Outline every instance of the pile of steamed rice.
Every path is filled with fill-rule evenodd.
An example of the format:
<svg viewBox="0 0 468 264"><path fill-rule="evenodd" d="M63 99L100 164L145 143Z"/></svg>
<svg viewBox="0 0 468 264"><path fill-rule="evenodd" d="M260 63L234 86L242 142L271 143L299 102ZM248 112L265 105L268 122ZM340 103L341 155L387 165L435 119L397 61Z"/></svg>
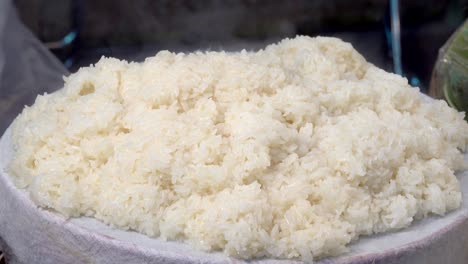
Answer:
<svg viewBox="0 0 468 264"><path fill-rule="evenodd" d="M418 90L409 86L406 79L379 69L367 62L351 45L334 38L299 37L285 40L257 52L199 52L187 54L163 51L141 63L132 63L104 57L96 65L82 69L66 78L64 88L52 94L40 95L33 106L26 108L13 124L13 137L16 153L10 168L17 187L26 188L38 206L54 209L68 217L91 216L117 227L171 240L182 240L202 250L217 251L240 258L262 257L311 259L345 252L347 244L363 235L400 229L430 214L442 215L461 206L462 196L454 171L466 168L462 154L468 142L468 127L463 114L449 108L445 102L424 99Z"/></svg>

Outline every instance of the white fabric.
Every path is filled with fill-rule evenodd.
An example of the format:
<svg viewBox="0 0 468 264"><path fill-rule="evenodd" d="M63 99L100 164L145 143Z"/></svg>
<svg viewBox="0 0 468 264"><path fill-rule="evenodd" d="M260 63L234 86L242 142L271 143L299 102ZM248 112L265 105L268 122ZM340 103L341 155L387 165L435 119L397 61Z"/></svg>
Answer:
<svg viewBox="0 0 468 264"><path fill-rule="evenodd" d="M62 76L68 74L66 69L57 58L48 51L35 36L22 25L10 0L2 0L0 3L0 134L6 129L17 114L23 109L24 105L33 103L37 95L46 92L51 92L63 86L63 80Z"/></svg>

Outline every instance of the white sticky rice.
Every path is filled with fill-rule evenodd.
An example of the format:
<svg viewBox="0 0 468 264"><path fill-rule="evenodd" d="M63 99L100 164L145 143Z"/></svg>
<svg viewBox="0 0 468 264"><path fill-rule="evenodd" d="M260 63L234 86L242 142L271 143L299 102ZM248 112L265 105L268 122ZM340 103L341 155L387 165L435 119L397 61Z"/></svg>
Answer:
<svg viewBox="0 0 468 264"><path fill-rule="evenodd" d="M39 206L54 209L68 217L92 216L114 226L169 240L181 240L205 251L224 251L227 255L243 258L271 257L309 259L345 253L347 244L363 235L400 229L430 214L442 215L461 206L462 197L454 171L466 168L462 154L468 142L468 126L463 114L451 109L443 101L425 100L418 90L409 86L406 79L379 69L369 63L349 44L334 38L299 37L285 40L257 52L199 52L186 54L163 51L139 64L103 57L96 65L84 68L66 78L64 88L52 94L38 96L33 106L25 108L12 125L16 154L9 168L16 185L27 190Z"/></svg>

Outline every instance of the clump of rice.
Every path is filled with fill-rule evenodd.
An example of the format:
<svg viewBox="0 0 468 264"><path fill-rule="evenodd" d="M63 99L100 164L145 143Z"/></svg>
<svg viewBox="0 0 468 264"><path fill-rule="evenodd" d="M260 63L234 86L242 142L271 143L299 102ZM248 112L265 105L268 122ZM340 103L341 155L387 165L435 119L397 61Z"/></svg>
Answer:
<svg viewBox="0 0 468 264"><path fill-rule="evenodd" d="M64 88L55 93L38 97L34 105L26 108L13 124L16 153L10 169L18 187L27 188L37 205L54 209L67 216L92 216L114 226L172 240L183 240L205 251L219 250L240 258L270 257L310 259L343 253L347 244L363 235L400 229L429 214L441 215L460 206L461 194L454 171L465 167L462 154L468 142L468 124L463 120L464 114L451 109L444 101L425 100L417 89L411 88L405 79L377 68L368 62L349 44L334 38L299 37L285 40L255 53L198 52L186 54L163 51L141 63L132 63L103 57L95 66L84 68L66 78Z"/></svg>

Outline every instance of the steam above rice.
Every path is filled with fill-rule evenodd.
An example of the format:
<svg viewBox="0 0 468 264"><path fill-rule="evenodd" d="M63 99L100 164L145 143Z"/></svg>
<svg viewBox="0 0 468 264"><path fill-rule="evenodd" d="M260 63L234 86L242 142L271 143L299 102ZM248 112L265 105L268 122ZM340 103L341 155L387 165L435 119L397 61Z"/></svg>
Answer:
<svg viewBox="0 0 468 264"><path fill-rule="evenodd" d="M310 259L343 253L348 243L362 235L400 229L431 213L441 215L460 206L462 198L454 171L466 168L462 154L468 142L468 125L463 119L464 115L450 108L442 101L425 100L417 90L409 86L406 79L379 69L368 63L351 45L334 38L299 37L285 40L255 53L243 51L238 53L213 52L178 54L163 51L141 63L131 63L103 57L95 66L84 68L66 78L64 88L52 94L39 96L33 106L25 108L12 127L16 154L10 168L17 187L26 188L39 206L55 209L66 216L92 216L114 226L172 240L183 240L203 250L220 250L229 255L242 258L269 257Z"/></svg>

